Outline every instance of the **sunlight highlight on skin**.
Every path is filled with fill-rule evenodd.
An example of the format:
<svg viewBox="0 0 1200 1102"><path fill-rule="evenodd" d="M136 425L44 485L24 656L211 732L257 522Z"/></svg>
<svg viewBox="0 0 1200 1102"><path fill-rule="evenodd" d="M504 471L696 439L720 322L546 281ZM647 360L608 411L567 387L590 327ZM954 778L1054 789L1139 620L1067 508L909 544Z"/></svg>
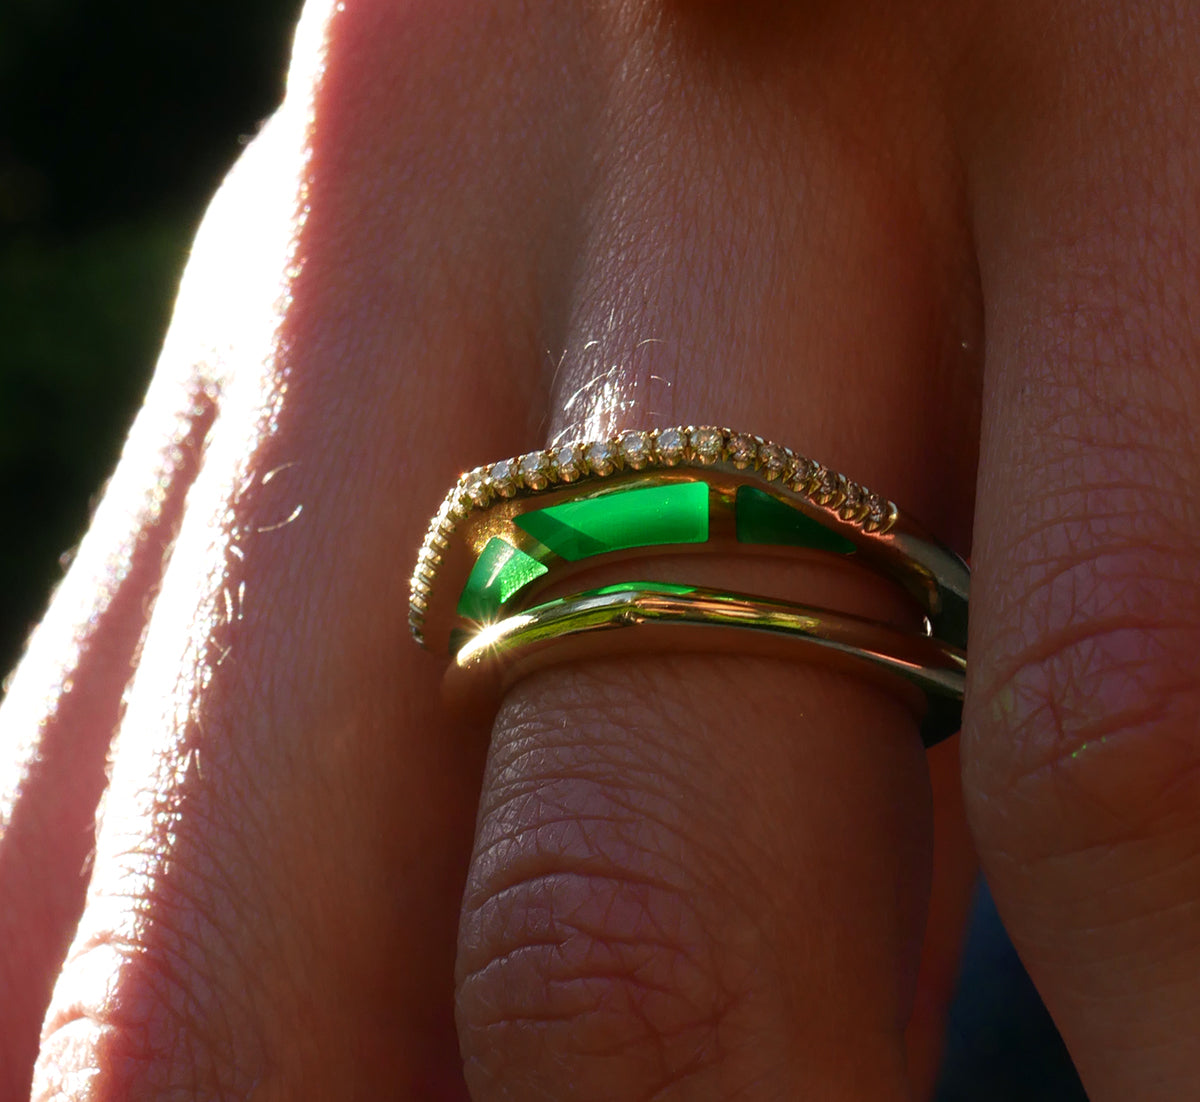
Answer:
<svg viewBox="0 0 1200 1102"><path fill-rule="evenodd" d="M0 838L31 767L37 763L37 746L46 723L53 719L96 628L129 574L138 546L159 521L170 488L186 458L183 449L228 386L233 371L260 375L273 360L275 333L288 304L288 281L302 264L293 247L307 214L303 177L312 113L309 97L324 68L324 36L330 10L311 5L297 32L295 58L288 86L303 90L305 99L282 108L247 151L215 199L197 238L156 374L82 545L18 666L4 682L3 726L17 732L0 765ZM299 194L298 211L278 203L279 194ZM284 282L280 282L280 256L291 256ZM270 309L263 309L263 287L272 287Z"/></svg>
<svg viewBox="0 0 1200 1102"><path fill-rule="evenodd" d="M137 797L162 843L152 858L127 859L138 850L132 837L121 847L124 882L101 887L120 901L150 898L184 810L182 794L203 738L194 718L218 668L236 651L232 631L243 621L249 596L243 575L258 527L245 524L245 502L267 479L258 477L254 466L264 444L275 435L287 393L286 364L280 354L279 330L289 304L288 273L299 268L295 244L307 213L302 198L293 212L277 201L280 194L300 194L307 153L307 112L285 107L272 121L227 182L201 232L168 347L196 345L189 335L214 332L212 286L223 286L224 343L206 350L221 388L221 412L208 441L204 466L189 496L189 518L173 552L119 736L119 771L157 775L158 783ZM136 909L121 905L112 916L119 937L137 941ZM119 817L136 828L138 809L125 802ZM237 256L236 275L231 274L230 258Z"/></svg>
<svg viewBox="0 0 1200 1102"><path fill-rule="evenodd" d="M103 612L103 592L89 563L90 547L123 547L115 562L105 560L99 569L119 578L126 550L144 531L167 494L171 458L179 458L179 438L162 447L160 394L177 400L178 377L190 379L219 407L196 480L189 490L187 515L158 595L111 758L115 764L100 815L95 867L106 871L89 886L87 908L55 990L44 1032L47 1057L40 1061L34 1094L53 1087L55 1047L65 1043L86 1054L84 1079L116 1020L137 1034L140 1009L120 1004L121 974L136 961L151 903L175 859L176 842L199 778L205 738L198 709L224 663L237 657L237 636L255 594L245 581L246 564L263 529L280 529L300 518L303 503L287 504L280 522L267 515L256 524L254 495L265 484L283 480L290 463L257 475L263 446L276 434L287 396L287 351L279 331L291 303L290 286L305 264L297 243L308 213L306 179L314 92L324 67L324 38L331 9L310 6L299 28L289 87L296 90L247 150L216 196L200 229L150 397L139 422L159 432L144 442L136 429L69 581L79 594L60 592L49 616L87 623ZM70 665L53 630L54 651L41 655L34 646L17 681L36 686L54 683L52 675L27 673L29 662ZM124 483L144 476L151 446L167 458L148 490L133 494ZM47 713L44 690L15 705ZM16 799L21 778L3 778L5 798Z"/></svg>
<svg viewBox="0 0 1200 1102"><path fill-rule="evenodd" d="M194 400L187 410L178 412L180 385L178 378L160 377L149 392L127 441L117 473L113 477L69 572L59 587L38 631L31 638L24 656L5 684L4 721L22 742L10 747L3 760L7 767L0 777L0 837L12 815L29 767L36 764L36 745L46 724L55 717L62 698L74 689L73 675L100 622L129 575L140 540L158 523L169 485L185 461L181 447L207 413L207 397L204 385L193 385ZM163 423L172 426L164 444ZM154 472L147 486L146 470Z"/></svg>
<svg viewBox="0 0 1200 1102"><path fill-rule="evenodd" d="M670 344L665 338L653 336L641 338L628 348L628 326L619 315L616 306L609 310L601 332L584 343L577 356L579 362L570 373L584 380L562 399L563 426L549 442L553 447L571 440L600 440L610 434L616 424L651 423L659 416L652 391L662 395L670 391L673 380L663 375L639 370L639 353L650 346ZM555 388L569 358L565 349L557 361L551 386ZM638 410L640 421L632 416Z"/></svg>

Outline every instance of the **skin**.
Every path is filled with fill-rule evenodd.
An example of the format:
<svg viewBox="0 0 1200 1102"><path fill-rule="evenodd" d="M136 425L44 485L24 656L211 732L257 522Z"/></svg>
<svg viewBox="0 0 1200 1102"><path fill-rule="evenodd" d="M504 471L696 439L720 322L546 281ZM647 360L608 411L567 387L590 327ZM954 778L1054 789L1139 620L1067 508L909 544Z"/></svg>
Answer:
<svg viewBox="0 0 1200 1102"><path fill-rule="evenodd" d="M1200 557L1197 324L1200 313L1200 12L1180 4L592 3L358 0L304 14L286 103L216 199L198 240L157 376L87 538L9 686L0 728L0 1097L68 1098L905 1099L928 1094L977 849L1000 911L1095 1100L1187 1098L1200 1078L1200 752L1196 732ZM406 577L429 515L460 470L578 432L691 422L740 426L796 447L895 499L972 562L971 677L962 739L925 757L910 712L887 691L820 667L725 655L601 660L531 676L486 717L452 718L435 692L442 665L407 639ZM785 580L769 563L730 562L723 577L737 588L777 593Z"/></svg>

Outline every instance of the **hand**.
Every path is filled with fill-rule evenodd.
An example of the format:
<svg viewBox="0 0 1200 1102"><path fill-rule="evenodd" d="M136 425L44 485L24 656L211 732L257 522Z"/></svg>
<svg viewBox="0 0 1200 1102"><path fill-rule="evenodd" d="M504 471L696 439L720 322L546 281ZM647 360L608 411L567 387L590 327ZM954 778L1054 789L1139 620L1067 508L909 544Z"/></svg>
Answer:
<svg viewBox="0 0 1200 1102"><path fill-rule="evenodd" d="M1197 747L1197 373L1200 17L1183 5L665 3L365 3L311 7L302 24L286 104L228 181L203 226L156 379L89 534L13 681L0 718L0 1094L25 1092L51 987L34 1084L35 1098L250 1097L557 1099L904 1098L928 1092L974 864L963 820L955 744L925 758L910 714L886 692L816 666L711 656L606 661L549 671L518 684L488 725L451 722L437 695L441 664L408 640L406 580L428 518L458 471L565 434L653 424L722 422L792 444L895 499L974 563L970 680L961 781L973 837L1003 917L1095 1100L1186 1098L1200 1077ZM740 588L771 593L789 581L770 565L742 562Z"/></svg>

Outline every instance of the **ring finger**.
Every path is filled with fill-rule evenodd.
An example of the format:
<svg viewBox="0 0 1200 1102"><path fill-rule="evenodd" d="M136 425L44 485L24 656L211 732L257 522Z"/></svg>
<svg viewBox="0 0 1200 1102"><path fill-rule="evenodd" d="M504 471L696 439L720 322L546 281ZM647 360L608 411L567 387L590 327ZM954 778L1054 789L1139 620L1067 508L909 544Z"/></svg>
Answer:
<svg viewBox="0 0 1200 1102"><path fill-rule="evenodd" d="M459 942L458 1020L473 1096L481 1099L784 1096L906 1097L904 1048L930 871L930 807L927 771L909 712L856 678L750 656L680 656L602 659L538 673L511 690L494 728ZM972 496L978 311L957 181L936 155L937 122L918 77L918 46L897 26L842 17L817 25L781 6L768 17L702 9L639 23L609 17L592 31L604 87L594 127L597 180L589 195L552 393L547 439L602 439L619 428L724 423L796 446L905 503L962 547ZM735 588L816 599L815 586L843 585L842 602L871 601L850 581L809 583L757 559L706 565ZM698 582L695 563L655 562L656 576ZM858 51L875 49L874 66L855 66Z"/></svg>

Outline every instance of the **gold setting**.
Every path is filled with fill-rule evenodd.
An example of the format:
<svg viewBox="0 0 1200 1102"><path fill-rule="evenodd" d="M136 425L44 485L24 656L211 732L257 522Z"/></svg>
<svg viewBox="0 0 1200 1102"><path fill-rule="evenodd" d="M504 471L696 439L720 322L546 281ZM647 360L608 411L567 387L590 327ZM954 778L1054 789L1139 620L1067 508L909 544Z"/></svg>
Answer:
<svg viewBox="0 0 1200 1102"><path fill-rule="evenodd" d="M768 483L777 483L844 524L851 524L867 535L885 536L897 522L899 511L895 504L811 459L755 435L716 426L683 426L649 430L628 430L600 440L575 441L478 467L463 474L437 510L423 542L411 582L409 623L416 640L421 641L432 585L452 534L470 514L504 500L533 497L570 485L602 480L630 471L649 471L692 466L704 469L725 466L740 473L754 473Z"/></svg>

